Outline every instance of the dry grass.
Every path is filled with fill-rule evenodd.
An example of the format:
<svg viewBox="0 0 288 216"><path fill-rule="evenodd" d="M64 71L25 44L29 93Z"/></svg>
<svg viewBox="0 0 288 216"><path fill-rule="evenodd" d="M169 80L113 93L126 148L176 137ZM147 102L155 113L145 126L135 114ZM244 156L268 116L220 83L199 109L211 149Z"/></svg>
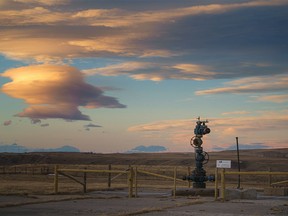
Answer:
<svg viewBox="0 0 288 216"><path fill-rule="evenodd" d="M112 170L117 170L124 171L131 165L135 166L139 169L172 177L174 176L174 167L177 166L177 178L182 179L182 177L188 174L188 165L191 166L190 174L194 167L194 155L192 151L191 153L128 154L108 154L68 153L40 153L12 154L4 153L0 154L0 161L2 165L7 165L0 167L0 194L52 194L54 191L54 167L56 163L60 164L60 168L66 168L104 170L108 170L108 164L112 164ZM240 151L241 171L267 171L270 169L273 171L288 171L287 161L288 155L288 149L267 149L265 150L246 150ZM224 152L214 152L210 153L210 159L209 163L205 165L206 175L215 174L215 168L216 160L232 160L232 167L231 171L237 171L237 157L235 151L226 151ZM138 173L137 178L139 187L148 188L164 188L171 189L174 181ZM107 189L108 173L87 173L87 191L100 190ZM269 176L241 176L241 187L246 188L256 188L260 190L269 185ZM59 175L59 192L65 194L82 193L83 187L79 184L66 177ZM120 176L112 181L112 188L127 188L127 175L125 174ZM238 176L227 176L226 182L229 187L237 187ZM288 176L272 176L272 182L288 180ZM83 181L83 172L77 173L68 173ZM177 187L187 187L189 182L177 182ZM207 187L214 187L214 183L207 183ZM111 174L112 179L117 174Z"/></svg>
<svg viewBox="0 0 288 216"><path fill-rule="evenodd" d="M18 166L17 170L18 174L1 174L0 183L0 195L43 194L54 194L54 175L52 174L26 174L21 174L26 170L25 165L21 165L22 169ZM145 188L149 187L160 188L167 188L171 189L174 181L138 173L137 177L138 186ZM108 173L87 173L87 191L100 190L108 189ZM64 176L59 175L59 194L66 194L83 193L83 186ZM139 166L141 169L155 173L168 176L173 177L174 173L174 167L146 166ZM127 188L128 183L126 173L118 177L111 182L112 189L116 189ZM90 166L76 165L74 166L70 165L68 165L59 167L64 168L84 169L84 168L96 170L106 170L108 166ZM83 182L83 173L79 172L73 173L67 173L71 175ZM112 166L112 170L120 170L122 171L127 170L128 166L123 165ZM180 178L187 173L186 169L179 169L177 178ZM188 184L184 180L182 185L178 183L178 186L184 186ZM117 174L111 174L112 180ZM46 165L42 165L43 168Z"/></svg>
<svg viewBox="0 0 288 216"><path fill-rule="evenodd" d="M46 195L54 193L54 174L33 174L35 175L27 174L21 174L21 170L18 166L19 174L1 174L0 183L0 195L46 194ZM137 183L139 188L150 188L165 189L169 190L173 188L173 182L172 180L151 176L146 174L138 173L137 176ZM103 190L108 189L108 173L87 173L87 191ZM76 194L83 193L83 186L64 176L59 175L59 194ZM255 188L259 190L263 190L263 188L268 186L269 180L268 176L241 176L241 187L246 188ZM136 166L139 171L139 169L167 176L173 177L174 173L174 166ZM112 181L110 189L122 189L127 188L127 175L123 174ZM94 165L86 166L80 165L70 166L61 166L61 168L94 169L107 169L107 166L98 166ZM238 180L238 176L227 176L226 181L228 187L237 187ZM187 167L179 167L177 169L177 178L181 179L188 171ZM79 180L83 182L83 173L79 172L75 173L69 173ZM185 181L181 182L177 181L177 188L187 188L189 183ZM122 171L127 169L127 165L118 165L111 168L114 170L120 170ZM214 183L207 182L207 188L214 188ZM207 174L215 172L215 170L207 169ZM26 170L25 166L22 164L22 169ZM116 176L116 174L112 174L112 178ZM276 177L278 181L281 177ZM284 180L287 176L282 177ZM42 165L43 168L46 165ZM273 177L275 182L275 177Z"/></svg>

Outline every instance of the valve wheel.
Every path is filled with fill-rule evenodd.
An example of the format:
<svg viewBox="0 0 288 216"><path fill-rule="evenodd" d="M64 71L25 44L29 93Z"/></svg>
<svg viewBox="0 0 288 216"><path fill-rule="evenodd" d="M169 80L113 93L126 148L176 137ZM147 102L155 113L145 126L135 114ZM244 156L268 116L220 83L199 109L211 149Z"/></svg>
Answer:
<svg viewBox="0 0 288 216"><path fill-rule="evenodd" d="M203 151L203 153L204 159L203 164L207 164L209 160L209 154L207 152Z"/></svg>
<svg viewBox="0 0 288 216"><path fill-rule="evenodd" d="M190 145L194 147L200 147L201 146L203 142L202 139L196 136L192 137L190 141Z"/></svg>

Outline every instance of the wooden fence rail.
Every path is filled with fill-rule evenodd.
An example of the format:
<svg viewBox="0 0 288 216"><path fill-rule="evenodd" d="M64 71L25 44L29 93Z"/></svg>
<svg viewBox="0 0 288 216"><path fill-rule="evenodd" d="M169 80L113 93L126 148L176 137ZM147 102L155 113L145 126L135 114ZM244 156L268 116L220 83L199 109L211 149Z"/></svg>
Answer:
<svg viewBox="0 0 288 216"><path fill-rule="evenodd" d="M104 173L113 174L111 173L118 174L126 174L128 177L128 182L134 182L130 179L132 178L131 169L123 171L119 170L98 170L78 169L60 169L58 165L56 165L54 171L54 193L57 194L58 192L59 184L59 174L60 174L71 179L72 180L82 185L83 187L83 192L86 193L86 184L87 186L86 175L88 173ZM83 181L81 181L77 179L73 176L66 173L65 172L73 173L77 172L78 173L80 172L84 174L83 177ZM108 182L108 186L111 185L111 179L109 179ZM128 188L130 189L131 185L131 184L132 183L128 184ZM129 194L129 198L131 196L130 192Z"/></svg>
<svg viewBox="0 0 288 216"><path fill-rule="evenodd" d="M226 171L225 169L221 169L221 175L220 173L221 179L221 197L222 201L225 201L226 197L225 188L226 190L226 181L225 179L227 175L251 175L249 176L258 175L266 175L270 177L276 175L287 175L288 177L288 172L280 172L262 171L252 171L246 172L240 171L242 172L232 171ZM220 169L216 168L215 175L215 201L218 197L218 176L219 172L217 171ZM275 185L288 182L288 179L287 181L283 181L274 183L269 184L271 185ZM271 179L268 181L271 182Z"/></svg>
<svg viewBox="0 0 288 216"><path fill-rule="evenodd" d="M112 186L111 185L111 181L122 175L127 175L127 179L128 195L129 198L138 196L138 178L139 174L144 174L155 177L162 178L169 180L173 180L173 194L175 198L176 192L176 182L185 182L181 179L177 179L177 169L175 166L173 177L156 173L140 169L131 166L127 169L123 171L119 170L111 170L111 166L110 165L108 170L100 170L78 169L60 169L58 165L56 165L54 171L54 193L56 194L58 193L59 185L59 174L68 178L82 185L83 187L83 192L86 193L86 185L87 183L86 178L86 174L89 173L105 173L109 174L108 177L108 187ZM83 177L83 181L82 181L67 173L73 173L77 172L78 173L80 172L84 174ZM110 174L114 174L118 174L112 178Z"/></svg>

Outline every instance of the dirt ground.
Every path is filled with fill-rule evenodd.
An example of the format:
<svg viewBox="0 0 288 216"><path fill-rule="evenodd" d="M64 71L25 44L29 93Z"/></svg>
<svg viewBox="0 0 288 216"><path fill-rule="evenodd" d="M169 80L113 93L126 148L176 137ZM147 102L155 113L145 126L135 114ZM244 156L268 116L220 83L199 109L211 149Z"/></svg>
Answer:
<svg viewBox="0 0 288 216"><path fill-rule="evenodd" d="M113 216L143 215L148 216L167 216L171 215L175 216L196 215L226 216L239 215L288 215L288 197L269 197L259 196L257 200L231 200L226 202L216 201L211 197L179 197L173 198L170 191L140 191L138 198L127 198L127 191L98 191L82 195L32 195L12 196L0 196L0 215L7 216L17 215L18 216L47 216L54 215L69 216L73 215L82 216L108 215Z"/></svg>

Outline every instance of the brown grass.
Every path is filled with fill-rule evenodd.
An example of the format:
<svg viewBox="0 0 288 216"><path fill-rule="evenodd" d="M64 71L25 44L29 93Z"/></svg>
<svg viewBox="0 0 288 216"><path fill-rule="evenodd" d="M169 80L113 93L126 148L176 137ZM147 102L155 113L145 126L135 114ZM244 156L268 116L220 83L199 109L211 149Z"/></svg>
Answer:
<svg viewBox="0 0 288 216"><path fill-rule="evenodd" d="M108 169L108 164L112 164L112 170L126 170L131 165L136 166L140 169L168 176L173 177L174 173L174 167L177 166L177 178L181 178L188 173L188 166L191 166L191 172L194 168L194 153L190 153L128 154L107 154L69 153L44 153L10 154L4 153L0 154L0 161L3 165L0 169L0 194L4 195L23 194L52 194L54 191L54 167L56 163L60 164L60 168L68 168L106 170ZM273 171L288 171L287 161L288 155L288 149L271 149L269 150L250 150L240 151L241 171L267 171L270 169ZM204 166L208 176L215 173L215 168L216 160L232 160L232 166L231 171L237 171L237 157L235 151L227 151L223 152L214 152L210 153L210 162ZM173 186L173 181L151 176L144 174L138 174L138 186L144 188L161 188L170 190ZM87 191L100 190L107 189L107 184L108 174L100 173L89 173L87 176ZM241 186L245 188L255 188L260 190L264 187L268 186L268 176L241 176ZM63 176L59 176L59 192L62 194L69 194L82 193L83 187L79 184ZM125 174L112 181L112 189L127 188L127 175ZM237 187L237 176L227 176L227 183L228 187ZM271 182L287 180L288 176L273 176ZM69 173L82 181L83 179L83 173ZM187 187L189 182L177 183L177 187ZM207 187L214 187L214 183L207 183ZM48 162L50 163L41 163L42 161ZM112 178L116 175L117 174L112 174Z"/></svg>

